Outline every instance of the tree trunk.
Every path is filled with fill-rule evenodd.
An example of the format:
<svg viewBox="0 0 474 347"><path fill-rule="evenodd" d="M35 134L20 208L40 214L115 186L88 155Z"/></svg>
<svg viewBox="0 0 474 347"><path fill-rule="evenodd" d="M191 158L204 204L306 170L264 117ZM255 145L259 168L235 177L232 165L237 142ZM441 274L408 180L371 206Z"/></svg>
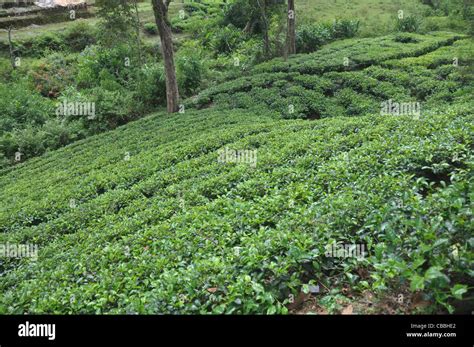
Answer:
<svg viewBox="0 0 474 347"><path fill-rule="evenodd" d="M137 0L133 0L134 8L136 17L136 21L135 26L137 38L137 46L139 59L140 65L143 65L143 61L141 51L140 32L140 21L138 9Z"/></svg>
<svg viewBox="0 0 474 347"><path fill-rule="evenodd" d="M9 27L8 29L8 33L9 49L11 64L13 69L16 69L16 64L14 54L13 43L12 45L11 35L12 27Z"/></svg>
<svg viewBox="0 0 474 347"><path fill-rule="evenodd" d="M296 18L295 5L294 0L288 0L288 20L287 43L287 51L288 55L296 54L296 23L295 16Z"/></svg>
<svg viewBox="0 0 474 347"><path fill-rule="evenodd" d="M174 55L171 30L167 15L168 13L168 7L171 0L152 0L153 9L156 23L160 37L165 70L167 103L167 112L172 113L177 112L179 108L179 94L175 68L174 59Z"/></svg>
<svg viewBox="0 0 474 347"><path fill-rule="evenodd" d="M257 2L260 8L261 12L261 18L263 26L262 30L263 30L264 49L264 53L265 59L268 59L270 55L270 46L268 30L269 30L268 20L266 12L266 0L257 0Z"/></svg>

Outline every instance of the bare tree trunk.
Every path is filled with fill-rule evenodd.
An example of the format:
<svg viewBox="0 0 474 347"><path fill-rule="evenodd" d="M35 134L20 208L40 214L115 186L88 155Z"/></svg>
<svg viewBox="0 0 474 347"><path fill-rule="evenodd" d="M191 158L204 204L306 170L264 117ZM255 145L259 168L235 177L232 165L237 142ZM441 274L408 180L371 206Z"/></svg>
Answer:
<svg viewBox="0 0 474 347"><path fill-rule="evenodd" d="M166 82L167 108L167 112L172 113L177 112L179 108L179 94L175 68L174 59L174 55L171 30L167 15L168 13L168 7L171 0L152 0L153 9L156 23L160 36L162 53L164 62Z"/></svg>
<svg viewBox="0 0 474 347"><path fill-rule="evenodd" d="M288 20L287 43L287 51L288 55L296 54L296 25L295 16L296 18L295 5L294 0L288 0Z"/></svg>
<svg viewBox="0 0 474 347"><path fill-rule="evenodd" d="M244 29L243 30L246 34L251 33L252 28L253 24L253 20L251 18L247 23Z"/></svg>
<svg viewBox="0 0 474 347"><path fill-rule="evenodd" d="M143 64L141 48L140 35L140 21L138 9L137 0L133 0L135 13L136 17L136 26L137 44L138 53L139 57L139 61L141 65Z"/></svg>
<svg viewBox="0 0 474 347"><path fill-rule="evenodd" d="M15 59L14 54L13 43L12 45L11 35L12 27L9 27L8 29L8 33L9 49L11 64L13 69L16 69Z"/></svg>
<svg viewBox="0 0 474 347"><path fill-rule="evenodd" d="M268 30L269 25L268 24L268 19L266 13L266 0L257 0L258 5L260 8L261 12L261 16L263 24L263 29L264 49L264 55L266 59L268 59L270 55L270 46Z"/></svg>

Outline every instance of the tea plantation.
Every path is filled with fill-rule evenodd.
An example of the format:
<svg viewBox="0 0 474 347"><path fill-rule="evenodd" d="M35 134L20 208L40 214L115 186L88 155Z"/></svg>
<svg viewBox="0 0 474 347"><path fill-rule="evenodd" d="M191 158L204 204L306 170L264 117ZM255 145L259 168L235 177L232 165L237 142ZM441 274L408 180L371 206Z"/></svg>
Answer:
<svg viewBox="0 0 474 347"><path fill-rule="evenodd" d="M314 53L263 63L250 70L234 72L239 77L209 88L186 102L185 114L154 114L109 132L88 138L0 172L0 243L38 244L38 259L0 258L0 313L148 313L290 313L295 299L319 285L320 291L314 295L319 306L331 314L369 294L381 301L402 295L408 302L420 294L430 306L400 305L394 312L455 312L459 300L463 299L464 308L472 306L474 226L473 212L474 190L474 85L469 65L473 49L472 41L450 32L430 35L400 34L378 38L342 40L326 46ZM327 246L340 242L366 244L369 253L364 259L327 257ZM379 114L381 102L392 99L404 102L417 101L422 103L421 116ZM257 150L257 167L242 163L225 163L218 161L220 149ZM363 307L362 312L378 309Z"/></svg>
<svg viewBox="0 0 474 347"><path fill-rule="evenodd" d="M265 108L273 109L286 118L321 118L337 116L356 116L368 113L380 113L380 103L387 100L422 101L425 108L436 107L440 103L452 102L456 97L473 93L472 85L466 86L465 80L472 72L458 66L470 67L474 47L472 41L450 33L441 33L431 36L402 33L374 39L356 39L340 41L311 54L292 57L288 62L275 60L258 66L248 72L246 76L235 79L206 90L190 101L191 105L201 108L214 104L224 107L243 108L253 107L257 102Z"/></svg>

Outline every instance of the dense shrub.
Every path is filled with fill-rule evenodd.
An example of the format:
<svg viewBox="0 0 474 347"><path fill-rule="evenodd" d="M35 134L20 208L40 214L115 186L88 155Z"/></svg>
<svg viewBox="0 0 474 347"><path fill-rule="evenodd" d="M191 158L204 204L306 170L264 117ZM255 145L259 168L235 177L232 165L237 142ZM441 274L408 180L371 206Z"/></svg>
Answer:
<svg viewBox="0 0 474 347"><path fill-rule="evenodd" d="M88 46L95 44L97 41L97 33L95 28L86 22L82 21L78 21L67 28L63 34L64 40L65 45L67 45L68 49L73 52L80 52Z"/></svg>
<svg viewBox="0 0 474 347"><path fill-rule="evenodd" d="M297 51L301 53L309 53L317 50L323 45L336 39L349 38L354 37L357 33L359 29L359 21L355 20L341 19L343 20L336 20L332 23L310 24L303 24L297 27L296 37Z"/></svg>
<svg viewBox="0 0 474 347"><path fill-rule="evenodd" d="M410 16L406 16L402 18L397 18L396 26L396 30L398 31L405 32L418 32L422 23L422 19L416 16L412 15Z"/></svg>
<svg viewBox="0 0 474 347"><path fill-rule="evenodd" d="M253 7L248 0L236 0L238 1L233 1L230 5L226 6L225 9L223 21L224 25L228 25L230 24L240 29L244 29L251 19L253 14Z"/></svg>
<svg viewBox="0 0 474 347"><path fill-rule="evenodd" d="M99 46L92 46L85 50L79 59L77 69L78 70L77 81L78 85L83 88L91 88L100 85L101 81L100 76L112 76L112 79L122 84L126 83L131 77L138 66L137 62L137 58L132 49L126 45L118 45L112 49L103 48Z"/></svg>
<svg viewBox="0 0 474 347"><path fill-rule="evenodd" d="M75 64L77 61L75 56L66 56L60 53L54 53L49 55L47 59L40 60L31 65L28 74L32 79L36 90L40 92L44 96L54 98L58 96L67 86L74 85Z"/></svg>
<svg viewBox="0 0 474 347"><path fill-rule="evenodd" d="M51 119L46 122L41 129L44 134L43 143L44 141L44 146L47 150L51 150L59 148L85 137L90 134L85 130L82 121L78 120L71 120L66 122L61 119L55 118L57 119Z"/></svg>
<svg viewBox="0 0 474 347"><path fill-rule="evenodd" d="M153 64L148 64L142 67L138 73L138 76L135 80L133 89L135 92L135 99L140 106L139 111L143 114L151 111L160 106L164 106L166 103L166 86L164 68L162 64L155 63Z"/></svg>
<svg viewBox="0 0 474 347"><path fill-rule="evenodd" d="M241 31L237 28L232 25L228 25L215 32L212 39L210 44L212 48L216 53L221 54L228 54L232 52L243 42L245 37Z"/></svg>
<svg viewBox="0 0 474 347"><path fill-rule="evenodd" d="M340 19L338 19L333 22L332 29L333 33L333 37L337 39L346 38L351 38L357 35L357 34L359 30L360 24L359 20Z"/></svg>
<svg viewBox="0 0 474 347"><path fill-rule="evenodd" d="M137 118L133 96L129 91L124 88L121 88L117 90L108 90L101 87L90 89L88 99L95 103L96 112L96 116L89 127L94 132L99 132L115 128L120 125L122 125L135 118Z"/></svg>
<svg viewBox="0 0 474 347"><path fill-rule="evenodd" d="M57 33L52 32L48 32L36 37L31 41L31 45L25 55L42 56L51 51L61 51L66 48L66 44L63 36Z"/></svg>
<svg viewBox="0 0 474 347"><path fill-rule="evenodd" d="M54 52L61 52L65 54L69 53L80 52L88 46L97 43L97 30L92 26L86 22L82 21L77 21L77 22L69 26L63 31L55 31L45 33L35 36L17 40L13 40L14 49L23 57L44 57Z"/></svg>
<svg viewBox="0 0 474 347"><path fill-rule="evenodd" d="M21 153L21 162L26 160L43 154L47 151L57 149L86 136L82 123L81 121L66 122L60 119L55 118L51 118L41 125L28 125L24 127L16 129L8 133L3 134L0 138L0 148L1 156L5 159L3 164L14 164L18 163L15 157L17 152Z"/></svg>
<svg viewBox="0 0 474 347"><path fill-rule="evenodd" d="M10 59L4 58L0 58L0 79L2 83L11 82L15 79L15 80L18 78L16 72L12 67Z"/></svg>
<svg viewBox="0 0 474 347"><path fill-rule="evenodd" d="M10 166L11 161L7 159L3 153L0 153L0 170L8 168L9 164ZM1 142L1 137L0 140Z"/></svg>
<svg viewBox="0 0 474 347"><path fill-rule="evenodd" d="M181 48L176 63L179 87L182 95L192 95L200 86L205 74L205 67L203 58L203 54L197 46L190 46Z"/></svg>
<svg viewBox="0 0 474 347"><path fill-rule="evenodd" d="M296 37L297 52L302 53L309 53L315 51L323 45L327 43L332 39L332 34L330 25L321 24L317 25L311 24L303 24L297 28Z"/></svg>
<svg viewBox="0 0 474 347"><path fill-rule="evenodd" d="M33 86L27 81L23 79L16 83L0 84L0 115L0 133L12 131L15 128L28 125L37 126L42 124L54 114L53 103L49 100L44 98L38 93L33 90Z"/></svg>
<svg viewBox="0 0 474 347"><path fill-rule="evenodd" d="M158 33L158 29L156 25L157 24L151 23L145 23L143 26L145 33L149 34L150 35L157 35Z"/></svg>

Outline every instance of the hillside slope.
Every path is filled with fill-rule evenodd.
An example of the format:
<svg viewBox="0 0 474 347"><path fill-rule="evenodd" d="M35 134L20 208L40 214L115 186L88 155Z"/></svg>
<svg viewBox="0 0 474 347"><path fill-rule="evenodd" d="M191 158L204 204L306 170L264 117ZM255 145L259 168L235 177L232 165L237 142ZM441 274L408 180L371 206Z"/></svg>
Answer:
<svg viewBox="0 0 474 347"><path fill-rule="evenodd" d="M284 62L261 65L248 75L204 92L188 104L209 109L190 109L179 115L157 114L129 124L111 132L92 137L1 172L0 243L39 245L38 259L0 258L0 313L283 313L296 309L293 299L312 285L320 285L321 292L315 295L318 307L336 313L346 303L372 292L378 298L424 292L432 310L453 310L452 303L472 283L473 253L473 177L474 119L471 80L452 65L452 45L469 46L468 41L447 33L441 36L417 37L418 42L426 40L427 49L413 51L409 43L390 41L393 49L379 50L377 56L359 60L352 71L340 70L330 55L351 52L354 62L361 43L347 41L326 47L322 53L296 57L289 68ZM316 92L325 95L324 88L345 88L367 99L369 106L350 113L358 103L349 95L347 104L328 94L324 112L316 113L318 120L280 119L290 102L280 92L289 90L286 82L263 86L258 92L276 93L273 99L254 92L263 75L282 81L295 80L292 69L299 70L313 92L315 83L326 80ZM428 107L420 116L380 115L380 99L416 97L421 84L407 85L415 68L424 80ZM339 242L368 245L368 254L364 259L328 257L327 247ZM222 151L250 151L256 161L222 158ZM385 84L363 77L376 71L388 83L387 94L374 94L372 90ZM300 94L292 96L299 119L309 114ZM392 304L388 309L398 312L414 311L416 306ZM365 73L353 85L344 77ZM436 90L427 86L435 80L440 81ZM363 41L377 46L378 39ZM307 100L320 100L312 93ZM231 105L246 99L247 104Z"/></svg>

